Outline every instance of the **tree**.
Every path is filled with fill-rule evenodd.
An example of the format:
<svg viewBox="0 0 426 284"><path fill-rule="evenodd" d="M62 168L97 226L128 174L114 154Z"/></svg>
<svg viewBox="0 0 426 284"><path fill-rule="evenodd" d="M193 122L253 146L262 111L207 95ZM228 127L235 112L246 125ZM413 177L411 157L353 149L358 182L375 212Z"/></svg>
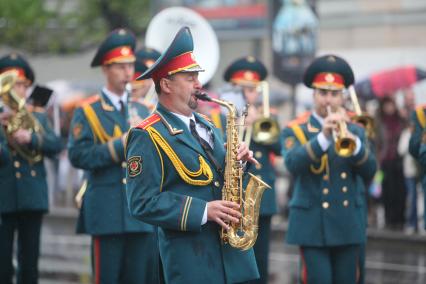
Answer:
<svg viewBox="0 0 426 284"><path fill-rule="evenodd" d="M63 54L77 52L98 45L110 30L120 27L130 28L137 36L143 34L150 19L149 6L150 0L27 0L0 0L0 41L0 45L7 46L15 49L24 50L30 53L58 53Z"/></svg>

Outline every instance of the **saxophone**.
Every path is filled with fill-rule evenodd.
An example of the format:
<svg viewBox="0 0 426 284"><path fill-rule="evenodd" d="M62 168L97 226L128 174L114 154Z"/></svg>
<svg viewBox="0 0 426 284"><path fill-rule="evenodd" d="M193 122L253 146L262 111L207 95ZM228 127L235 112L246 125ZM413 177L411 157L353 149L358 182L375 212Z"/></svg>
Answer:
<svg viewBox="0 0 426 284"><path fill-rule="evenodd" d="M238 117L236 107L230 102L209 97L206 93L197 93L196 97L201 100L214 102L227 108L228 112L226 126L226 138L227 136L224 181L224 186L222 190L222 200L232 201L240 205L242 217L240 223L233 223L229 224L230 229L227 231L222 229L221 234L221 238L224 243L228 243L233 247L243 250L247 250L255 244L258 234L258 222L261 199L264 191L271 187L259 178L249 173L250 177L247 187L243 191L243 171L241 163L237 159L237 151L239 144L239 126L237 122Z"/></svg>
<svg viewBox="0 0 426 284"><path fill-rule="evenodd" d="M7 136L11 136L16 131L21 128L30 130L31 132L40 133L44 131L42 126L38 121L27 109L25 105L25 100L20 97L12 90L17 78L16 72L12 71L7 71L0 75L0 97L5 105L15 112L10 118L5 128ZM30 149L26 146L20 145L13 141L13 139L8 139L11 147L22 157L26 159L31 163L42 161L43 156L38 149Z"/></svg>

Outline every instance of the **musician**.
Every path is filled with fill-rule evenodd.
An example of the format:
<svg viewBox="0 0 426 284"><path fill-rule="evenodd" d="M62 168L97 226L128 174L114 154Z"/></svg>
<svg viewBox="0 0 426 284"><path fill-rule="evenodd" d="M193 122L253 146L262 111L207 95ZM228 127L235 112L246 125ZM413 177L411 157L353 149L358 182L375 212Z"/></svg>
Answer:
<svg viewBox="0 0 426 284"><path fill-rule="evenodd" d="M128 109L133 108L138 116L145 117L149 114L145 105L130 101L126 86L133 79L135 56L134 57L135 38L130 31L123 29L118 29L111 32L98 49L96 54L91 63L92 67L101 67L106 83L99 95L90 98L75 110L71 125L68 148L69 152L69 158L73 166L85 170L88 179L86 191L83 198L77 229L77 233L84 233L92 236L92 250L93 278L96 283L154 283L158 281L158 250L153 226L147 224L135 219L130 216L125 190L125 183L126 163L124 155L124 141L131 122Z"/></svg>
<svg viewBox="0 0 426 284"><path fill-rule="evenodd" d="M228 221L237 222L240 217L239 205L233 202L221 200L222 193L225 152L220 133L207 118L193 111L197 108L196 92L201 90L201 85L198 79L198 72L203 71L196 61L193 54L193 40L189 28L185 27L179 30L171 44L160 57L139 79L153 78L155 84L159 102L154 113L138 126L130 131L127 142L127 191L130 209L133 216L145 222L158 226L158 237L162 267L166 283L236 283L257 278L258 273L252 249L241 251L221 242L219 233L222 228L228 229ZM240 144L238 151L238 159L251 162L256 162L245 144Z"/></svg>
<svg viewBox="0 0 426 284"><path fill-rule="evenodd" d="M301 262L300 280L304 283L359 283L360 277L359 257L362 253L366 239L365 224L365 199L363 195L363 180L370 180L376 171L376 160L370 149L363 128L347 121L345 112L342 108L343 102L343 90L355 82L352 70L346 61L336 55L326 55L315 59L307 69L303 79L305 85L313 90L314 108L312 114L293 121L282 131L283 153L286 167L295 178L295 189L290 203L289 224L286 237L287 243L300 246ZM341 150L337 150L333 136L343 132L344 124L348 128L345 137L350 139L355 147L346 154Z"/></svg>
<svg viewBox="0 0 426 284"><path fill-rule="evenodd" d="M409 143L409 151L412 156L418 161L422 169L421 177L422 181L422 186L424 193L424 202L426 206L426 174L425 176L426 163L426 105L418 105L411 115L412 131ZM426 230L426 209L424 212L424 226Z"/></svg>
<svg viewBox="0 0 426 284"><path fill-rule="evenodd" d="M0 211L1 215L0 228L0 283L12 283L14 271L12 260L14 238L16 232L17 240L17 264L16 275L17 283L38 283L38 264L40 241L40 233L43 216L48 210L48 189L46 177L46 172L43 161L44 157L53 158L62 148L60 138L54 134L47 116L43 110L26 107L26 112L30 113L33 117L26 116L28 120L33 119L40 125L40 130L30 129L20 126L17 131L7 134L6 128L16 113L12 106L8 106L4 99L7 94L2 94L3 100L3 110L0 114L2 126L0 130ZM27 91L34 81L34 72L28 62L23 56L16 53L12 53L0 58L0 77L10 70L18 75L16 81L11 90L21 99L26 99ZM30 150L36 150L34 156Z"/></svg>
<svg viewBox="0 0 426 284"><path fill-rule="evenodd" d="M260 210L258 237L254 247L255 256L260 275L259 279L250 283L268 283L268 263L271 223L271 218L277 211L275 188L275 182L276 176L273 162L276 155L281 155L281 144L277 136L273 141L256 142L252 137L258 133L253 133L253 128L254 124L257 120L262 118L262 110L259 106L259 101L261 94L258 90L261 82L265 80L267 73L266 68L262 62L253 56L246 56L233 61L226 69L224 75L224 80L232 85L232 91L227 98L236 104L243 98L244 103L249 105L247 111L247 116L245 120L245 124L247 129L244 136L244 141L249 141L251 150L253 150L255 158L259 161L259 166L254 166L249 168L249 172L259 177L268 184L272 188L265 191L263 195ZM217 127L225 130L226 126L223 113L218 119L219 112L214 108L211 113L214 122ZM279 128L277 123L274 130L279 136ZM262 101L260 101L260 106L263 106Z"/></svg>

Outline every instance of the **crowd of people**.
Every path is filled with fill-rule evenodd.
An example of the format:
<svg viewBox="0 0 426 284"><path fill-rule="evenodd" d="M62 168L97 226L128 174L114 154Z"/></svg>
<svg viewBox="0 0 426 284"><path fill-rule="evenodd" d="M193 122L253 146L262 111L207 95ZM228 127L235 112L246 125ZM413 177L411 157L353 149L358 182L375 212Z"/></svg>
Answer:
<svg viewBox="0 0 426 284"><path fill-rule="evenodd" d="M378 223L376 206L383 203L385 227L394 230L419 231L417 185L422 175L421 168L426 162L426 114L423 106L416 107L412 92L406 90L403 109L399 109L394 96L390 95L379 100L379 111L370 124L359 123L360 114L347 110L347 91L356 81L351 66L341 57L331 54L315 58L306 70L303 79L304 86L312 89L313 108L281 126L270 112L268 102L267 67L254 56L239 57L227 67L224 76L229 92L210 96L198 79L198 73L204 71L193 54L194 45L190 28L181 28L163 53L147 48L136 50L136 39L128 29L113 30L100 45L91 63L105 77L105 84L98 94L80 101L73 111L66 146L53 131L44 107L50 94L40 90L41 104L35 93L31 105L27 97L28 89L36 79L29 62L21 55L13 52L0 58L0 89L2 101L0 139L0 283L12 283L16 272L16 283L37 283L40 234L43 216L48 210L48 193L43 159L53 157L66 147L71 164L84 172L84 185L78 194L79 211L77 233L91 235L92 278L94 283L268 283L268 261L272 216L278 213L275 185L277 156L281 156L293 180L289 207L286 243L300 247L300 283L365 283L366 227ZM17 238L17 266L12 265L15 234ZM155 89L156 98L146 99L151 89ZM255 192L261 185L266 191Z"/></svg>

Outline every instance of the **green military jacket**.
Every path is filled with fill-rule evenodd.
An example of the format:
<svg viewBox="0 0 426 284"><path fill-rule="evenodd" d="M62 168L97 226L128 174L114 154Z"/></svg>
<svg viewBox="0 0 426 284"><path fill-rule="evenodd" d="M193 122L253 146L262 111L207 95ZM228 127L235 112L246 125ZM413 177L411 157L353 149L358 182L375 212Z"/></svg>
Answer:
<svg viewBox="0 0 426 284"><path fill-rule="evenodd" d="M43 161L31 163L20 155L8 145L6 135L2 127L0 130L0 212L4 213L24 211L32 210L45 212L48 211L48 189L46 177L46 172ZM31 134L31 141L28 147L32 149L38 149L44 157L52 158L61 151L62 147L60 138L54 134L45 112L33 111L32 114L42 127L42 132L34 133Z"/></svg>
<svg viewBox="0 0 426 284"><path fill-rule="evenodd" d="M362 145L358 154L347 158L337 156L333 142L326 152L322 151L317 137L321 130L321 124L311 115L302 122L294 123L284 129L282 133L283 149L282 151L286 166L295 179L295 185L294 192L289 204L290 211L289 216L289 225L286 238L288 243L304 246L335 246L351 244L360 244L365 242L365 200L362 180L369 180L374 176L376 169L376 162L375 157L368 147L363 129L353 124L348 124L348 129L360 138Z"/></svg>
<svg viewBox="0 0 426 284"><path fill-rule="evenodd" d="M262 198L260 209L260 216L270 216L277 213L276 194L275 188L276 172L272 160L277 155L281 155L281 144L279 140L271 145L265 145L258 143L251 139L249 147L253 152L254 156L258 161L260 165L258 168L251 164L247 171L261 178L265 182L272 188L264 191ZM223 135L226 136L226 116L217 109L213 109L210 114L211 119L215 126L221 130Z"/></svg>
<svg viewBox="0 0 426 284"><path fill-rule="evenodd" d="M114 107L105 94L101 94L84 102L81 107L75 110L71 125L68 146L68 156L73 166L84 170L88 181L86 191L84 195L77 227L77 232L93 235L118 234L132 232L153 232L153 227L131 217L129 212L125 189L126 164L124 154L124 146L121 137L129 128L128 115L128 107L133 108L132 112L136 112L141 117L146 117L148 113L147 107L135 102L129 102L124 115Z"/></svg>
<svg viewBox="0 0 426 284"><path fill-rule="evenodd" d="M422 186L424 193L426 193L426 174L425 176L426 163L426 105L418 106L411 116L411 121L413 125L413 130L410 138L409 145L409 151L412 156L417 160L420 165L422 170L421 174ZM426 210L424 215L425 225L426 229ZM424 194L425 198L424 202L426 205L426 194Z"/></svg>
<svg viewBox="0 0 426 284"><path fill-rule="evenodd" d="M127 144L127 161L128 165L127 182L127 193L131 212L134 217L158 227L159 246L164 275L166 283L234 283L259 278L253 250L241 251L221 243L219 234L220 226L210 221L201 226L203 215L207 202L220 199L222 195L223 175L214 166L188 128L180 119L159 104L156 111L139 126L130 131ZM214 158L224 168L225 151L220 132L209 122L199 115L195 114L198 121L208 128L214 139Z"/></svg>

